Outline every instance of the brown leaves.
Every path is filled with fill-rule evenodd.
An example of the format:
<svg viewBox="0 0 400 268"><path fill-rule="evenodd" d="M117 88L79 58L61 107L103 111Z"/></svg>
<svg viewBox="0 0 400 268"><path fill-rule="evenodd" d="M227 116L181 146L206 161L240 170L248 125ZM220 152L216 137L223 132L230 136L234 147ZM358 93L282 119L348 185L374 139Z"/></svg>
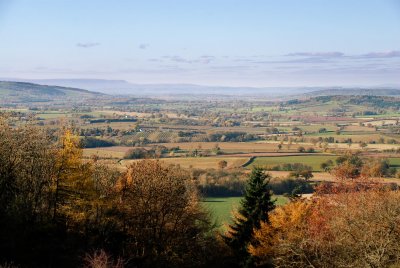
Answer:
<svg viewBox="0 0 400 268"><path fill-rule="evenodd" d="M400 191L391 191L380 185L368 184L363 180L358 187L354 181L346 184L342 183L329 189L323 194L319 193L312 201L297 201L278 208L270 215L270 224L263 224L260 230L255 232L255 242L250 248L251 253L263 263L273 262L278 267L383 267L400 260L400 198Z"/></svg>
<svg viewBox="0 0 400 268"><path fill-rule="evenodd" d="M168 262L181 261L195 252L194 248L198 246L199 240L204 239L204 232L208 225L208 215L201 209L194 183L186 172L174 166L164 166L159 161L143 160L130 165L118 184L120 200L118 206L121 213L121 222L132 243L128 247L129 257L138 259L156 258L164 258Z"/></svg>

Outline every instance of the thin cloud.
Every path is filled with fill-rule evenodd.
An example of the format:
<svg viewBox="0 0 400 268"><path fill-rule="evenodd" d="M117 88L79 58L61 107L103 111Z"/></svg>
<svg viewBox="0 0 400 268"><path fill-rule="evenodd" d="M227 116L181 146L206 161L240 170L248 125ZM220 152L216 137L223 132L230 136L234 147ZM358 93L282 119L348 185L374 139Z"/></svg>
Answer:
<svg viewBox="0 0 400 268"><path fill-rule="evenodd" d="M295 57L319 58L355 58L353 59L361 58L359 59L366 58L395 58L400 57L400 51L396 50L391 50L393 51L377 52L372 52L364 54L352 55L345 55L344 53L340 52L296 52L287 54L284 56Z"/></svg>
<svg viewBox="0 0 400 268"><path fill-rule="evenodd" d="M343 57L344 55L344 53L340 52L296 52L294 53L290 53L285 55L285 56L306 57L319 57L328 58Z"/></svg>
<svg viewBox="0 0 400 268"><path fill-rule="evenodd" d="M304 58L299 58L288 60L274 60L248 61L256 64L304 64L323 63L329 63L333 61L331 57L323 58L325 57L306 57Z"/></svg>
<svg viewBox="0 0 400 268"><path fill-rule="evenodd" d="M216 59L216 57L214 56L208 55L204 55L200 57L198 61L202 63L206 64L210 63Z"/></svg>
<svg viewBox="0 0 400 268"><path fill-rule="evenodd" d="M194 61L189 59L184 58L180 56L172 56L167 58L169 59L169 60L174 62L183 63L194 63Z"/></svg>
<svg viewBox="0 0 400 268"><path fill-rule="evenodd" d="M95 47L100 45L100 43L96 42L89 42L85 43L77 43L76 45L77 47L86 48L90 48Z"/></svg>
<svg viewBox="0 0 400 268"><path fill-rule="evenodd" d="M143 43L139 45L138 48L144 50L150 47L150 45L146 43Z"/></svg>
<svg viewBox="0 0 400 268"><path fill-rule="evenodd" d="M150 62L162 62L162 60L160 59L155 58L151 58L147 60Z"/></svg>
<svg viewBox="0 0 400 268"><path fill-rule="evenodd" d="M216 57L208 55L204 55L194 59L185 58L181 56L175 55L173 56L164 56L161 58L168 60L172 62L180 63L193 64L195 63L208 64L216 59L214 58Z"/></svg>
<svg viewBox="0 0 400 268"><path fill-rule="evenodd" d="M365 54L361 55L361 57L366 58L393 58L400 57L400 51L388 51L386 52L372 52Z"/></svg>

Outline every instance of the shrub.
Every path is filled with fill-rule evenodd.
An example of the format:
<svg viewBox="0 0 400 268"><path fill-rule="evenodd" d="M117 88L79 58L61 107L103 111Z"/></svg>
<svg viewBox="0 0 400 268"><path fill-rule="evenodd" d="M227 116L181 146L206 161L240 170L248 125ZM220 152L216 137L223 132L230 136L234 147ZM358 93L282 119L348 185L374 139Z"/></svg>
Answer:
<svg viewBox="0 0 400 268"><path fill-rule="evenodd" d="M104 147L115 146L115 143L112 141L105 140L99 139L92 137L86 137L80 141L83 148L91 148Z"/></svg>
<svg viewBox="0 0 400 268"><path fill-rule="evenodd" d="M142 148L132 148L127 151L124 156L124 159L143 159L148 157L148 151Z"/></svg>

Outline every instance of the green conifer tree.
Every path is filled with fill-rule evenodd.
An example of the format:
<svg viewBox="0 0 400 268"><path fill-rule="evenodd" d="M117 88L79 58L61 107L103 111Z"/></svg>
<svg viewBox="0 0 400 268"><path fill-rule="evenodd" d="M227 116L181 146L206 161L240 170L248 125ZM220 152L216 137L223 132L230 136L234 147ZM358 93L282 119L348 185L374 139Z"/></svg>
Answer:
<svg viewBox="0 0 400 268"><path fill-rule="evenodd" d="M252 239L254 228L260 228L260 222L268 222L268 213L275 208L275 201L271 199L272 195L268 185L270 178L269 174L265 173L264 169L257 167L253 168L253 169L246 186L245 195L241 203L241 206L234 218L234 223L230 225L226 235L224 237L225 242L232 250L240 267L252 267L253 262L247 249Z"/></svg>

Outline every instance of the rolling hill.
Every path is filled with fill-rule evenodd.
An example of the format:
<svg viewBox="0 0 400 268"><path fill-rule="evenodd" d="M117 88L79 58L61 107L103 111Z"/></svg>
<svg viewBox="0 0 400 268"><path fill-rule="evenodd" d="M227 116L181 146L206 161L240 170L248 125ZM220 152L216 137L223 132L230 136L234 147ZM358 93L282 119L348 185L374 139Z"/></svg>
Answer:
<svg viewBox="0 0 400 268"><path fill-rule="evenodd" d="M396 96L400 96L400 91L399 89L389 88L333 88L331 89L326 89L314 91L309 93L305 93L304 95L309 96L340 96L338 95L345 96Z"/></svg>
<svg viewBox="0 0 400 268"><path fill-rule="evenodd" d="M41 85L32 83L22 82L0 81L0 104L30 103L32 102L39 103L44 102L42 103L57 101L77 101L75 102L85 101L91 99L101 98L105 96L105 94L90 91L81 89L75 88L56 86Z"/></svg>

